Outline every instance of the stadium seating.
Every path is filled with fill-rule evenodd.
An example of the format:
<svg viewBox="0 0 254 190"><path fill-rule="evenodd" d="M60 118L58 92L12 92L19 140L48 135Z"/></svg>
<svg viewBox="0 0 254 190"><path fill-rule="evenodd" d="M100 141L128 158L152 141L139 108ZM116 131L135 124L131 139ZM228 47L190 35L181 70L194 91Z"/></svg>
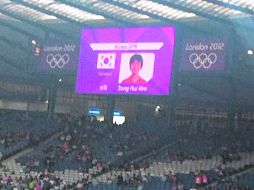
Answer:
<svg viewBox="0 0 254 190"><path fill-rule="evenodd" d="M20 131L39 136L35 141L39 144L30 144L22 138L18 141L17 147L24 145L20 149L32 147L29 152L25 152L19 156L15 160L3 162L5 166L0 172L0 174L25 179L27 175L31 176L35 179L46 172L52 176L62 181L59 185L54 188L72 187L80 183L87 184L87 189L165 189L169 189L172 185L176 185L173 181L177 179L178 184L188 189L195 185L195 179L200 171L208 177L208 181L211 185L221 179L220 172L226 172L227 174L232 174L250 167L254 164L254 152L251 146L253 131L252 129L244 130L236 132L228 129L212 127L207 130L191 130L183 134L179 128L167 128L163 119L156 119L149 118L149 123L140 120L136 123L131 123L118 126L109 127L102 122L90 122L84 121L80 122L80 118L72 118L67 115L58 116L54 121L45 122L45 115L38 113L31 113L28 118L33 118L33 123L26 122L30 119L22 120L9 121L9 116L2 116L2 125L13 122L16 127L6 130L14 134ZM118 176L123 176L123 184L119 185L118 180ZM191 129L193 124L187 123L185 119L181 124L188 125ZM13 150L9 152L15 152L15 146L10 146ZM48 136L44 141L40 140ZM46 131L44 127L49 127ZM50 127L53 125L57 127ZM22 144L23 141L27 143Z"/></svg>

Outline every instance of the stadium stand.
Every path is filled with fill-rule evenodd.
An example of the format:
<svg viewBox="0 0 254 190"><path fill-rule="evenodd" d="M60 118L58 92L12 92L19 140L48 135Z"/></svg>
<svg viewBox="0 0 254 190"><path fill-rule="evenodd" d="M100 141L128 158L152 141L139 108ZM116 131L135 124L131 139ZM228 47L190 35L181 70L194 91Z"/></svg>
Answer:
<svg viewBox="0 0 254 190"><path fill-rule="evenodd" d="M240 132L221 128L222 127L210 127L203 131L201 127L196 130L185 130L188 134L179 132L179 127L166 133L163 129L155 135L153 127L151 129L139 127L133 123L110 127L103 122L84 120L84 118L74 117L70 119L70 115L62 115L55 119L55 126L60 126L51 132L52 136L45 141L40 141L46 137L42 134L38 140L33 141L33 150L23 154L12 161L5 163L1 170L2 179L7 178L8 183L1 185L13 185L13 181L17 180L21 183L29 184L29 181L39 184L40 180L42 185L44 180L48 180L55 183L52 187L57 188L69 188L83 184L89 189L165 189L177 187L179 189L188 189L199 186L198 178L201 177L201 183L209 184L218 183L217 185L211 185L211 188L220 188L225 185L224 179L243 171L253 165L254 155L251 145L252 141L253 129L246 128ZM15 114L24 119L24 113L28 118L35 117L46 120L42 113L30 113L18 111L14 111L11 113L7 110L2 110L3 120L7 120ZM246 173L238 179L244 180L249 179ZM154 119L150 118L150 122L159 120L155 116ZM188 128L195 127L188 124ZM34 134L39 130L33 130ZM27 148L29 146L24 146L23 149ZM19 117L16 116L17 123ZM25 121L30 121L26 117ZM43 128L37 128L41 131ZM146 122L143 126L147 126ZM131 144L128 142L136 142ZM215 118L215 125L217 121Z"/></svg>
<svg viewBox="0 0 254 190"><path fill-rule="evenodd" d="M253 25L254 5L253 0L187 0L17 0L0 0L0 177L0 190L254 190L254 162L254 102Z"/></svg>

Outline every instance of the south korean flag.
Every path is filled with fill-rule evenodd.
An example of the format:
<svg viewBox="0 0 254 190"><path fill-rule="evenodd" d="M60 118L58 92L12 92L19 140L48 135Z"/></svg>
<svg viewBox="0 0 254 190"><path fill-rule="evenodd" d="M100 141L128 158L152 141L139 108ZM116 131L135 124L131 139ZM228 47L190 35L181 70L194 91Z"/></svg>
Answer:
<svg viewBox="0 0 254 190"><path fill-rule="evenodd" d="M98 53L97 68L98 69L114 69L115 67L115 62L116 54L114 53Z"/></svg>

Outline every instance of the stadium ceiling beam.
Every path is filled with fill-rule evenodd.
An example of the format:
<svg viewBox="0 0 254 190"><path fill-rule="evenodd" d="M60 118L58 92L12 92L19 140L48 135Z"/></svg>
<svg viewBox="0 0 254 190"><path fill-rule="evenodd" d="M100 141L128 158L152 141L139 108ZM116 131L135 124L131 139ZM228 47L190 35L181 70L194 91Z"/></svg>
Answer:
<svg viewBox="0 0 254 190"><path fill-rule="evenodd" d="M151 0L153 1L160 4L170 7L186 12L193 13L199 16L207 19L212 20L216 22L224 24L231 25L231 21L230 23L228 20L217 17L210 14L208 14L206 13L193 8L189 8L178 4L175 4L174 1L170 0Z"/></svg>
<svg viewBox="0 0 254 190"><path fill-rule="evenodd" d="M18 64L6 59L5 60L1 54L0 56L0 64L3 64L8 65L13 68L15 68L19 71L16 72L20 72L25 73L25 76L15 76L15 78L14 79L13 75L7 74L8 73L2 74L0 76L0 80L1 80L18 83L23 84L32 84L39 85L42 87L47 87L46 76L41 74L39 78L38 75L34 74L30 74L29 72L25 71L26 70L18 65Z"/></svg>
<svg viewBox="0 0 254 190"><path fill-rule="evenodd" d="M20 16L13 13L5 10L1 8L0 9L0 13L7 16L11 17L22 22L26 23L35 27L39 28L46 33L49 32L56 34L56 33L64 37L72 39L75 37L73 35L62 32L63 31L56 30L44 24L34 21L33 21L29 19L24 17L25 16Z"/></svg>
<svg viewBox="0 0 254 190"><path fill-rule="evenodd" d="M6 57L0 54L0 60L5 63L14 67L15 68L16 68L22 72L25 72L26 74L25 68L19 64L14 62L7 59L6 58Z"/></svg>
<svg viewBox="0 0 254 190"><path fill-rule="evenodd" d="M202 0L204 1L215 4L221 6L235 10L240 11L244 13L251 14L249 15L254 15L254 11L250 9L245 8L240 6L235 5L225 2L224 2L217 0Z"/></svg>
<svg viewBox="0 0 254 190"><path fill-rule="evenodd" d="M1 41L9 45L13 48L16 48L22 51L26 54L28 55L27 50L26 52L27 47L25 47L19 43L15 43L12 41L8 39L3 37L4 36L0 36L0 41Z"/></svg>
<svg viewBox="0 0 254 190"><path fill-rule="evenodd" d="M31 38L40 40L40 41L44 40L42 37L38 36L26 31L27 30L20 29L22 28L15 26L13 23L12 25L10 21L9 23L3 22L0 18L0 25L1 25L10 29L23 35L27 36Z"/></svg>
<svg viewBox="0 0 254 190"><path fill-rule="evenodd" d="M84 4L78 3L80 2L75 2L67 0L55 0L57 1L73 7L88 12L95 14L100 15L115 22L120 23L122 25L137 25L136 23L128 21L127 20L123 18L119 18L114 16L111 15L113 14L108 14L108 13L97 10L96 10L93 8L91 8Z"/></svg>
<svg viewBox="0 0 254 190"><path fill-rule="evenodd" d="M174 20L169 19L158 15L153 13L148 12L134 7L128 5L124 3L118 2L120 1L110 0L100 0L102 1L124 9L134 12L141 14L146 15L154 19L160 20L161 21L165 23L172 23L177 24L175 23L179 24L179 22L177 22Z"/></svg>
<svg viewBox="0 0 254 190"><path fill-rule="evenodd" d="M25 72L25 66L28 64L23 63L25 64L19 64L12 62L14 61L7 60L6 56L5 54L3 59L3 55L1 58L0 56L0 60L2 60L6 63L10 63L10 65L15 66L15 67L23 72ZM21 50L24 54L24 59L21 60L28 60L30 55L29 52L28 52L24 50L28 48L23 49L19 48L17 49ZM0 37L0 42L3 42L9 45L13 48L16 48L15 45L14 45L10 42L9 41L2 37Z"/></svg>
<svg viewBox="0 0 254 190"><path fill-rule="evenodd" d="M219 104L215 104L214 100L213 102L211 101L201 102L192 97L181 97L181 95L179 100L178 101L178 105L179 103L182 104L180 103L185 104L189 104L187 105L191 104L203 106L208 106L215 107L213 106L218 107L218 106L223 107L221 106L227 107L228 105L228 103L226 102L220 102Z"/></svg>
<svg viewBox="0 0 254 190"><path fill-rule="evenodd" d="M180 25L184 27L186 27L195 31L197 31L197 28L195 27L180 21L175 20L163 17L156 14L145 11L128 5L120 2L119 1L111 0L100 0L102 1L128 10L141 14L146 15L154 19L161 21L162 23L169 24ZM199 29L199 31L205 33L209 33L209 31L204 29Z"/></svg>
<svg viewBox="0 0 254 190"><path fill-rule="evenodd" d="M218 94L212 91L207 89L208 88L201 88L198 86L192 83L187 81L186 79L185 81L183 82L192 88L202 93L203 93L213 96L217 97L227 102L228 102L231 100L227 97L225 97Z"/></svg>
<svg viewBox="0 0 254 190"><path fill-rule="evenodd" d="M57 18L70 23L73 24L74 24L79 27L85 26L83 25L85 24L78 21L68 17L64 16L61 14L56 13L52 11L44 9L30 3L28 3L22 0L11 0L11 1L16 3L19 4L24 5L24 6L32 9L45 14L57 17Z"/></svg>
<svg viewBox="0 0 254 190"><path fill-rule="evenodd" d="M248 75L246 78L246 72L245 74L237 75L238 76L232 75L230 75L224 78L230 81L232 80L236 82L234 83L239 83L241 87L245 87L252 91L254 95L254 85L253 87L254 80L251 78L249 78L253 75Z"/></svg>
<svg viewBox="0 0 254 190"><path fill-rule="evenodd" d="M40 75L39 78L37 73L30 73L25 67L21 66L23 64L20 64L5 57L7 56L3 55L0 52L0 64L1 62L3 63L17 69L19 71L26 74L26 75L31 78L27 80L26 82L33 84L39 84L43 86L48 86L46 85L50 83L41 83L42 81L40 80L46 80L47 75ZM19 81L23 82L26 80L24 79L14 79L15 80L21 80ZM3 77L1 74L0 78L2 78L2 76L5 80L6 78L8 75L6 75L6 77ZM10 77L10 79L13 79L13 78L14 77Z"/></svg>
<svg viewBox="0 0 254 190"><path fill-rule="evenodd" d="M253 27L247 26L243 24L239 23L236 24L231 21L232 20L227 19L223 19L216 16L211 15L193 8L184 7L184 6L177 4L173 3L175 2L171 0L151 0L153 1L167 6L170 7L177 8L175 9L181 10L186 12L190 12L202 17L205 18L212 20L218 23L224 24L230 26L232 29L236 25L240 27L244 27L242 28L246 29L250 31L253 31ZM210 1L213 2L213 0Z"/></svg>

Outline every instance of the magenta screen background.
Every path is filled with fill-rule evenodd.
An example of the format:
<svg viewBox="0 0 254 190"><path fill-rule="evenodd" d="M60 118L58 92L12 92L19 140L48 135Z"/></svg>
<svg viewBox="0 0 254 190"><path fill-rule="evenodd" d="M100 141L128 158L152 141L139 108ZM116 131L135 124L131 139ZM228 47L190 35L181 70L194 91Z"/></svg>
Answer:
<svg viewBox="0 0 254 190"><path fill-rule="evenodd" d="M175 27L169 26L164 27L144 27L122 28L84 28L81 35L80 54L76 83L76 93L85 94L129 94L152 95L168 95L170 92L170 85L172 70L173 58L175 39ZM146 91L119 91L119 75L121 60L121 53L135 53L137 52L150 53L155 53L153 76L151 80L142 86L146 88ZM130 50L113 51L116 55L115 62L115 68L111 72L111 76L99 76L97 66L98 53L107 53L107 51L95 51L90 47L90 43L147 43L151 42L163 42L164 44L160 50L144 50L140 51ZM107 84L107 89L101 90L100 86ZM123 85L127 88L132 85ZM134 87L139 87L139 85L134 85Z"/></svg>

